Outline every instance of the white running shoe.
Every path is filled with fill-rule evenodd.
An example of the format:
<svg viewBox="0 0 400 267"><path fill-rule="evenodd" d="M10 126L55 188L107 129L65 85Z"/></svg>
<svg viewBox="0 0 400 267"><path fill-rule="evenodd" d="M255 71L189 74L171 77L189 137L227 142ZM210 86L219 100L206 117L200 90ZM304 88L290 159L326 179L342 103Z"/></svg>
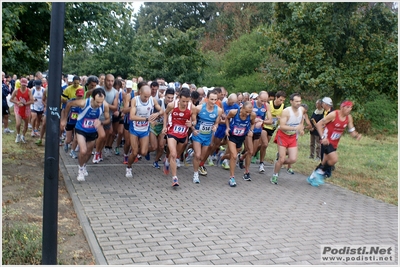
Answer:
<svg viewBox="0 0 400 267"><path fill-rule="evenodd" d="M261 163L259 167L259 171L260 173L264 173L265 171L264 167L264 163Z"/></svg>
<svg viewBox="0 0 400 267"><path fill-rule="evenodd" d="M176 159L176 163L178 169L179 168L181 167L180 159Z"/></svg>
<svg viewBox="0 0 400 267"><path fill-rule="evenodd" d="M22 143L26 143L25 137L22 135L21 135L20 139Z"/></svg>
<svg viewBox="0 0 400 267"><path fill-rule="evenodd" d="M126 168L126 175L124 175L128 178L132 178L133 177L132 172L132 168Z"/></svg>
<svg viewBox="0 0 400 267"><path fill-rule="evenodd" d="M77 179L79 182L85 181L85 179L84 170L79 170L78 174Z"/></svg>
<svg viewBox="0 0 400 267"><path fill-rule="evenodd" d="M15 143L17 143L21 142L21 138L20 134L17 134L16 138Z"/></svg>

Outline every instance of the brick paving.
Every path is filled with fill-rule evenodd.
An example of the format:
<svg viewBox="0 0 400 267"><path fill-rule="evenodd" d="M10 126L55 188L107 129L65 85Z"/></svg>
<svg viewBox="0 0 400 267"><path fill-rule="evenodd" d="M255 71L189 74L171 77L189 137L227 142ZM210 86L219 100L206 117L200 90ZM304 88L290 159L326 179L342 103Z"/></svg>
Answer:
<svg viewBox="0 0 400 267"><path fill-rule="evenodd" d="M281 171L278 185L272 185L269 181L273 166L267 163L265 174L258 174L258 165L252 164L250 169L253 181L243 181L243 170L235 169L237 187L231 188L228 184L229 172L219 167L207 167L208 173L207 177L200 176L201 184L192 183L193 170L192 166L182 166L178 171L180 187L171 187L171 176L165 176L161 170L152 167L152 162L144 159L133 165L133 178L126 179L122 156L111 155L99 164L88 163L87 169L89 173L85 182L79 183L76 179L78 172L77 159L72 159L60 149L60 167L76 210L97 264L108 265L143 264L171 265L175 264L184 265L272 265L295 264L300 265L323 264L320 259L321 244L336 245L394 245L397 252L398 234L398 207L350 191L330 184L317 188L310 186L306 181L306 177L300 174L291 175ZM398 264L397 253L396 260L388 264Z"/></svg>

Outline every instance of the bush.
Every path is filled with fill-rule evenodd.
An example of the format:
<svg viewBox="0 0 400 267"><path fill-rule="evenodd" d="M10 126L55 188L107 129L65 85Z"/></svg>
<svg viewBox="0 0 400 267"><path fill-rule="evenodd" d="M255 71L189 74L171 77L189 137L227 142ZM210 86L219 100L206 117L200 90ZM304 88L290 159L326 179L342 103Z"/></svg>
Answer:
<svg viewBox="0 0 400 267"><path fill-rule="evenodd" d="M14 225L11 225L5 222L5 226L3 223L2 236L2 265L19 265L23 264L36 265L40 265L42 257L42 246L41 229L35 224L23 224L19 223Z"/></svg>
<svg viewBox="0 0 400 267"><path fill-rule="evenodd" d="M397 102L390 99L385 95L381 94L377 94L375 98L370 101L368 101L356 112L363 116L355 116L355 124L358 129L358 122L364 125L365 124L364 120L370 122L373 132L378 133L394 134L398 132L398 115Z"/></svg>

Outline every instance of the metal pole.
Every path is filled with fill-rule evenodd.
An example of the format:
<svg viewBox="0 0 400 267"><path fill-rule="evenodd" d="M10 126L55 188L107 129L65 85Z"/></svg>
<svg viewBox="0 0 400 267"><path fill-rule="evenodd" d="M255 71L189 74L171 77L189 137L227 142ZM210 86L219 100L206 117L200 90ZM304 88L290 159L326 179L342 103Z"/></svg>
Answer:
<svg viewBox="0 0 400 267"><path fill-rule="evenodd" d="M58 195L59 161L59 145L60 105L62 65L63 54L64 34L65 2L53 2L51 13L50 39L49 78L47 94L46 123L45 161L44 174L44 188L43 211L42 249L42 265L57 265L57 243L58 221Z"/></svg>

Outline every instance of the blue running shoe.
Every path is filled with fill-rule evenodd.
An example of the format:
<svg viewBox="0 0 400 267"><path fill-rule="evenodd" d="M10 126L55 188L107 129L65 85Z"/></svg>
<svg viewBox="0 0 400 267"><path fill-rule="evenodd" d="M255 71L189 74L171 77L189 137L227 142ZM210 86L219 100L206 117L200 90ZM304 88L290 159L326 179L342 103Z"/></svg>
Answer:
<svg viewBox="0 0 400 267"><path fill-rule="evenodd" d="M157 161L153 163L153 167L157 169L160 169L160 167Z"/></svg>
<svg viewBox="0 0 400 267"><path fill-rule="evenodd" d="M311 178L311 176L310 176L308 177L307 178L307 182L311 185L315 187L318 187L319 185L316 180L316 178Z"/></svg>
<svg viewBox="0 0 400 267"><path fill-rule="evenodd" d="M319 184L317 185L321 185L325 183L324 180L324 174L320 174L316 171L315 170L314 177L316 178L313 178L317 180L315 181Z"/></svg>
<svg viewBox="0 0 400 267"><path fill-rule="evenodd" d="M145 158L148 162L150 159L150 152L148 152L145 157Z"/></svg>
<svg viewBox="0 0 400 267"><path fill-rule="evenodd" d="M229 181L229 185L232 187L235 187L236 186L236 182L234 178L235 177L231 177Z"/></svg>
<svg viewBox="0 0 400 267"><path fill-rule="evenodd" d="M179 186L178 179L179 178L175 177L172 179L172 186Z"/></svg>

